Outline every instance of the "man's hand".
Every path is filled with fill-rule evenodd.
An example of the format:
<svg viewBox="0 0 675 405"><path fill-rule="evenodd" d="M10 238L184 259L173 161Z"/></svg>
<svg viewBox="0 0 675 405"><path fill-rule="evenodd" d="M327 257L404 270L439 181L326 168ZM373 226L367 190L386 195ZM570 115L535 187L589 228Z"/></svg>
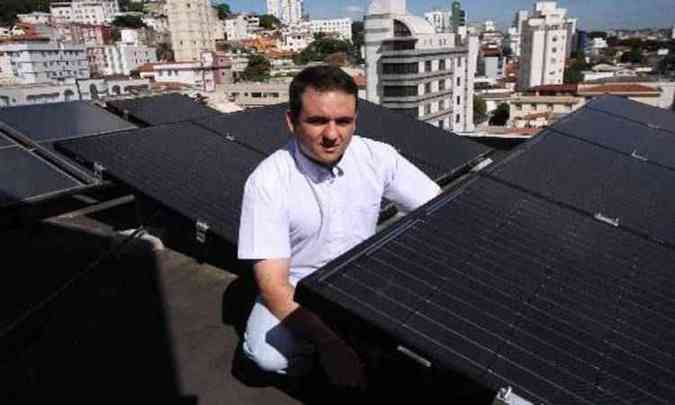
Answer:
<svg viewBox="0 0 675 405"><path fill-rule="evenodd" d="M329 379L330 383L341 387L350 388L365 389L366 385L366 378L361 360L354 350L346 343L340 338L317 344L317 349L320 362L324 369Z"/></svg>

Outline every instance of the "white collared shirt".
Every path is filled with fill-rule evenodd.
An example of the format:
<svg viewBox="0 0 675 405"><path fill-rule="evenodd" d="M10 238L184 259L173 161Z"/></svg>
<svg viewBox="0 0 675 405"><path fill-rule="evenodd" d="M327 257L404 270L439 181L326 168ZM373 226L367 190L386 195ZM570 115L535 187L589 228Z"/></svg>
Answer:
<svg viewBox="0 0 675 405"><path fill-rule="evenodd" d="M331 168L316 164L301 153L293 137L284 148L277 151L264 160L249 177L245 186L239 232L238 258L245 259L291 258L290 277L292 285L375 233L382 197L392 200L404 212L411 211L436 196L440 191L439 186L402 156L390 145L353 135L350 144L338 164Z"/></svg>

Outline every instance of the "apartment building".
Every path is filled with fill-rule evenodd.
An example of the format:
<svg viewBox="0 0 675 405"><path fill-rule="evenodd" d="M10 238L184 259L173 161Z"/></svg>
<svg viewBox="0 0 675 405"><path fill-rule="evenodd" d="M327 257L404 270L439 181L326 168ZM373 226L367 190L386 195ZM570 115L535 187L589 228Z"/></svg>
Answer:
<svg viewBox="0 0 675 405"><path fill-rule="evenodd" d="M25 84L40 83L55 81L63 81L69 79L85 79L90 77L86 50L84 46L53 42L45 39L0 44L0 57L4 56L8 57L12 72L17 83Z"/></svg>
<svg viewBox="0 0 675 405"><path fill-rule="evenodd" d="M167 8L171 41L176 61L198 61L202 52L215 52L217 40L224 40L225 34L224 24L218 19L217 10L211 6L209 0L167 0Z"/></svg>
<svg viewBox="0 0 675 405"><path fill-rule="evenodd" d="M85 0L74 0L71 2L52 2L50 5L50 12L52 19L55 23L70 23L74 22L79 23L95 25L108 24L112 22L116 14L120 12L118 0L95 0L91 1Z"/></svg>
<svg viewBox="0 0 675 405"><path fill-rule="evenodd" d="M470 35L464 43L460 43L455 33L437 33L434 27L425 19L407 13L405 0L372 1L365 19L365 50L367 85L366 92L368 100L413 116L428 123L456 132L473 132L473 79L475 75L478 49L478 38Z"/></svg>
<svg viewBox="0 0 675 405"><path fill-rule="evenodd" d="M351 41L352 39L352 29L351 31L352 22L351 18L342 18L338 19L328 19L310 20L309 22L311 34L323 33L337 36L339 39Z"/></svg>
<svg viewBox="0 0 675 405"><path fill-rule="evenodd" d="M540 1L535 4L533 15L524 22L521 34L521 56L518 83L519 89L524 90L531 87L548 84L562 84L565 70L566 47L568 42L569 23L567 18L565 9L558 8L556 1Z"/></svg>

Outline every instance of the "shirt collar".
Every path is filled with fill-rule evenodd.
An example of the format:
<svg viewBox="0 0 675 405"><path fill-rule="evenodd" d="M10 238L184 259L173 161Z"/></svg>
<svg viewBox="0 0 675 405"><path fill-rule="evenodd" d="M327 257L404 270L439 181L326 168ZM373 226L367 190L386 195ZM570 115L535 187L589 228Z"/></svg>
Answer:
<svg viewBox="0 0 675 405"><path fill-rule="evenodd" d="M318 164L310 159L300 150L300 146L295 138L292 138L291 141L293 157L302 172L307 175L316 183L322 182L331 178L342 176L344 174L345 158L350 147L348 147L340 161L331 168Z"/></svg>

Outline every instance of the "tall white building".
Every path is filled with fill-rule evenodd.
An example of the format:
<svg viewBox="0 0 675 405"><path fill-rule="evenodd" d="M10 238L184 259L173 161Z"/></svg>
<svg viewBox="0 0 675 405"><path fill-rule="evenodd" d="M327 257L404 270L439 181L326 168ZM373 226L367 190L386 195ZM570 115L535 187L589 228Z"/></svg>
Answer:
<svg viewBox="0 0 675 405"><path fill-rule="evenodd" d="M303 15L303 0L280 0L280 16L278 17L284 24L289 25L295 24L302 21Z"/></svg>
<svg viewBox="0 0 675 405"><path fill-rule="evenodd" d="M211 6L208 0L167 0L167 9L172 46L176 61L192 61L199 60L203 52L208 51L214 52L216 48L216 40L224 39L225 34L224 25L218 18L216 9Z"/></svg>
<svg viewBox="0 0 675 405"><path fill-rule="evenodd" d="M112 22L116 14L120 12L118 0L74 0L71 2L54 2L50 4L50 12L53 21L57 23L69 23L73 22L86 24L99 25Z"/></svg>
<svg viewBox="0 0 675 405"><path fill-rule="evenodd" d="M518 88L522 90L536 86L550 84L562 84L564 75L568 29L568 23L565 9L558 8L555 1L540 1L535 4L533 15L527 19L523 25L521 36L521 55L518 82Z"/></svg>
<svg viewBox="0 0 675 405"><path fill-rule="evenodd" d="M86 51L85 47L54 42L42 41L10 42L0 45L0 54L9 59L13 75L18 84L32 84L66 80L71 79L88 79L90 75Z"/></svg>
<svg viewBox="0 0 675 405"><path fill-rule="evenodd" d="M524 24L528 17L529 12L526 10L519 10L515 15L513 23L513 26L509 28L508 32L510 41L509 46L512 51L514 56L519 57L521 56L521 35Z"/></svg>
<svg viewBox="0 0 675 405"><path fill-rule="evenodd" d="M121 41L113 45L103 47L105 56L105 64L102 73L107 76L114 75L122 75L129 76L131 71L135 70L140 66L149 63L157 63L156 48L144 46L140 43L137 30L125 29L121 33Z"/></svg>
<svg viewBox="0 0 675 405"><path fill-rule="evenodd" d="M335 34L341 39L351 41L352 37L352 29L351 31L352 22L351 18L343 18L339 19L333 19L311 20L309 21L310 25L310 30L312 34L320 33Z"/></svg>
<svg viewBox="0 0 675 405"><path fill-rule="evenodd" d="M571 54L575 47L576 40L576 36L577 24L578 20L575 18L567 18L567 22L566 26L567 30L567 37L566 50L565 54L566 58L570 58Z"/></svg>
<svg viewBox="0 0 675 405"><path fill-rule="evenodd" d="M434 27L437 33L452 32L451 12L446 10L433 10L435 11L425 13L424 16L427 21Z"/></svg>
<svg viewBox="0 0 675 405"><path fill-rule="evenodd" d="M279 19L280 19L281 14L280 13L280 1L282 0L266 0L267 12L268 15L271 15Z"/></svg>
<svg viewBox="0 0 675 405"><path fill-rule="evenodd" d="M437 33L434 27L425 19L407 13L405 0L376 0L371 2L365 21L365 51L367 82L367 99L391 109L397 110L441 128L456 132L472 132L474 128L473 119L473 79L475 75L478 46L478 37L469 36L466 42L458 45L457 35L453 33Z"/></svg>

